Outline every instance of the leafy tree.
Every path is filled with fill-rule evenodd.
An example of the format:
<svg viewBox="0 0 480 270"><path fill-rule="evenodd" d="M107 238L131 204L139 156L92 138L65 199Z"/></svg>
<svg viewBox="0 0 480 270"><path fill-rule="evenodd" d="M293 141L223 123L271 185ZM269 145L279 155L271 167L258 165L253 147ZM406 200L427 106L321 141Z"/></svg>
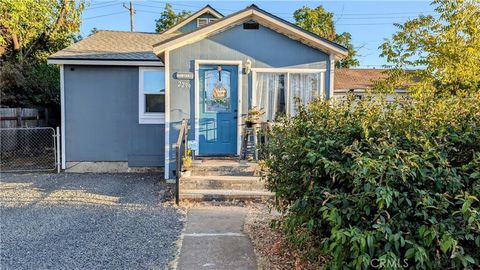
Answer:
<svg viewBox="0 0 480 270"><path fill-rule="evenodd" d="M460 91L480 90L480 3L475 0L460 1L456 0L434 0L432 4L439 16L421 16L415 19L409 20L403 24L398 24L399 31L381 45L382 52L381 56L385 57L388 62L395 66L389 73L389 77L378 85L392 89L399 86L408 85L412 92L422 95L436 93L456 94ZM414 71L404 72L405 69L414 69ZM417 83L412 83L412 78L416 78Z"/></svg>
<svg viewBox="0 0 480 270"><path fill-rule="evenodd" d="M84 1L56 0L43 1L25 0L12 1L8 0L0 0L0 58L2 62L0 69L0 90L2 105L13 106L28 106L53 107L58 106L59 98L59 76L58 67L46 64L46 59L49 55L70 45L73 41L80 25L80 19L84 6Z"/></svg>
<svg viewBox="0 0 480 270"><path fill-rule="evenodd" d="M191 15L191 11L183 10L178 13L177 13L172 9L172 5L168 3L167 3L159 19L156 20L156 29L155 31L159 33L164 31L168 29L181 21L190 15Z"/></svg>
<svg viewBox="0 0 480 270"><path fill-rule="evenodd" d="M360 64L356 56L357 52L351 42L351 34L347 32L337 35L333 20L333 13L327 12L321 5L313 9L305 6L295 11L293 15L296 24L304 29L316 34L327 39L338 43L348 49L349 55L344 59L336 63L337 68L347 68L357 66Z"/></svg>
<svg viewBox="0 0 480 270"><path fill-rule="evenodd" d="M93 35L99 32L99 30L95 27L93 28L92 28L89 34L89 36Z"/></svg>
<svg viewBox="0 0 480 270"><path fill-rule="evenodd" d="M8 0L0 0L0 12L1 16L0 27L1 34L0 39L0 46L4 47L4 52L2 56L5 60L14 60L22 61L31 57L35 57L45 58L48 54L59 50L70 44L73 33L78 32L80 24L80 19L84 6L83 0L79 2L66 0L35 1L31 0L12 1Z"/></svg>

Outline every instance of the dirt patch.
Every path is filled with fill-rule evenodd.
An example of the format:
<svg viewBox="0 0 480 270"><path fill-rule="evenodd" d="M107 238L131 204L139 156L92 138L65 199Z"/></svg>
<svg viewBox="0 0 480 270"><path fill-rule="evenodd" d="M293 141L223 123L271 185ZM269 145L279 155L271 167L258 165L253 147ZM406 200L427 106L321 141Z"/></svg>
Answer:
<svg viewBox="0 0 480 270"><path fill-rule="evenodd" d="M317 269L321 268L325 261L324 257L320 257L317 262L308 262L302 259L301 253L291 247L283 235L279 230L271 228L272 220L281 218L281 215L269 205L263 204L250 204L248 213L245 222L244 229L251 239L257 259L258 269L263 270L263 269L288 270L294 269L298 270L302 269L309 270Z"/></svg>

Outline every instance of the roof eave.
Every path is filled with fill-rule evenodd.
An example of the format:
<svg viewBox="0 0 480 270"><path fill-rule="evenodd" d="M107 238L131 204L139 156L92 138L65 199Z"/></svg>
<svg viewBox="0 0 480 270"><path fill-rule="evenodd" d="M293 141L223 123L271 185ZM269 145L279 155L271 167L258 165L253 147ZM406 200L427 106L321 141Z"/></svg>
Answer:
<svg viewBox="0 0 480 270"><path fill-rule="evenodd" d="M48 57L47 60L47 64L70 65L95 65L118 66L152 66L163 67L164 65L163 61L149 59L96 59L75 58L61 57L63 58L55 57Z"/></svg>

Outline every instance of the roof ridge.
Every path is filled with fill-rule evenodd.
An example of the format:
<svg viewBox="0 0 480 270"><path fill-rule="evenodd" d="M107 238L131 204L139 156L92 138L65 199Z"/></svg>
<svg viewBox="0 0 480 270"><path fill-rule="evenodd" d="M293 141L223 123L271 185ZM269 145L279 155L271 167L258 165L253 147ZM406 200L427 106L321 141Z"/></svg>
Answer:
<svg viewBox="0 0 480 270"><path fill-rule="evenodd" d="M114 32L123 33L140 34L147 34L158 35L162 35L161 33L153 32L148 32L136 31L134 32L122 30L117 30L103 29L100 30L100 29L96 31L99 32Z"/></svg>

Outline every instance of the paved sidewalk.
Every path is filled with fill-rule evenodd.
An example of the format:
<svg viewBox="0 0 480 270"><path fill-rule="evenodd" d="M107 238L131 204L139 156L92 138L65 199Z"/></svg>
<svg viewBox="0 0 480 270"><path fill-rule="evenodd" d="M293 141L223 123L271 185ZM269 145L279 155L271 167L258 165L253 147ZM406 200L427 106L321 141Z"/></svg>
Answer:
<svg viewBox="0 0 480 270"><path fill-rule="evenodd" d="M211 207L193 208L188 210L187 221L187 225L183 240L177 269L184 270L209 269L219 269L223 270L238 269L257 269L255 256L252 245L248 236L243 233L243 226L247 210L246 208L238 207L215 207Z"/></svg>

